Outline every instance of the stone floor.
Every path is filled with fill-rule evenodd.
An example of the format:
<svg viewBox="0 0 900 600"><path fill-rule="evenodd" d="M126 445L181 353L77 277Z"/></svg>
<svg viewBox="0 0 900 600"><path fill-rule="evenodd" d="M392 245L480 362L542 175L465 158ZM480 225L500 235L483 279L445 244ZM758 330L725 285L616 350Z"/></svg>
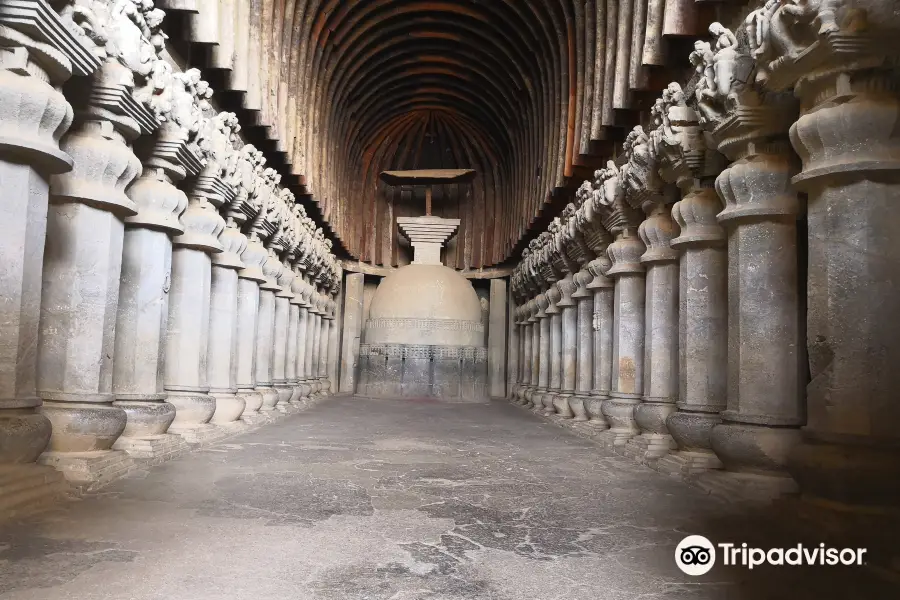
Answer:
<svg viewBox="0 0 900 600"><path fill-rule="evenodd" d="M687 485L631 463L504 402L476 405L338 397L277 423L119 481L98 493L27 521L0 527L0 598L7 600L109 599L158 600L345 600L481 600L716 599L899 598L865 567L761 567L751 571L718 566L705 576L691 579L675 568L674 547L686 534L703 534L715 541L743 541L769 548L801 541L777 515L753 514L716 500Z"/></svg>

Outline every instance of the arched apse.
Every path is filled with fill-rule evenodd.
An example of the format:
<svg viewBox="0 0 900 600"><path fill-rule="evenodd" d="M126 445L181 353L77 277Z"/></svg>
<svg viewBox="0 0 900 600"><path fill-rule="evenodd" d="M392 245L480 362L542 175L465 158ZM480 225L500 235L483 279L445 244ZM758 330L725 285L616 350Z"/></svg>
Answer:
<svg viewBox="0 0 900 600"><path fill-rule="evenodd" d="M461 218L460 232L448 254L447 263L459 269L477 269L500 264L516 253L535 225L555 215L576 186L614 152L612 148L638 120L644 98L652 98L665 80L666 45L702 30L695 0L287 0L156 0L169 13L180 13L181 27L170 35L182 38L190 62L215 81L223 106L250 113L250 139L262 147L349 257L377 265L402 265L405 252L392 218L407 211L417 215L416 190L392 190L377 180L380 170L441 166L476 169L478 178L464 189L435 190L436 212Z"/></svg>

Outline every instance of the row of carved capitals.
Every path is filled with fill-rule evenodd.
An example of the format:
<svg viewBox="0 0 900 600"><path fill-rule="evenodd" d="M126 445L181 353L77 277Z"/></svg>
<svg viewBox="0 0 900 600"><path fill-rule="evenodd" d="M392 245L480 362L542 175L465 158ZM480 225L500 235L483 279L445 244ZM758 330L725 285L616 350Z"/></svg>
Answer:
<svg viewBox="0 0 900 600"><path fill-rule="evenodd" d="M885 44L889 29L899 25L886 7L892 3L875 0L767 0L764 5L750 12L736 34L717 22L709 27L710 38L697 40L688 59L696 71L686 86L670 82L651 109L649 131L638 125L628 134L618 161L610 161L579 188L574 199L545 231L532 240L511 277L511 289L517 304L517 322L524 325L544 316L541 299L549 299L551 313L560 282L586 268L594 277L587 289L609 286L606 276L642 270L642 263L677 260L679 245L724 243L723 221L746 216L793 214L799 209L789 183L796 170L788 136L791 128L794 145L805 159L805 141L794 95L805 97L800 88L820 87L820 97L829 92L822 79L840 81L839 72L871 71L893 64L900 52L895 44ZM726 170L727 161L741 161Z"/></svg>
<svg viewBox="0 0 900 600"><path fill-rule="evenodd" d="M49 82L48 95L74 75L58 104L71 104L75 111L57 110L52 119L42 115L40 126L48 130L46 137L59 142L61 132L70 130L61 143L59 175L51 184L51 194L82 197L121 213L130 225L163 229L173 234L175 244L209 251L218 265L235 268L253 280L276 282L289 293L296 275L319 294L330 296L338 292L341 270L321 229L316 227L289 190L281 187L278 172L267 167L263 153L239 139L240 125L236 114L215 111L210 103L213 91L196 68L181 72L166 52L166 36L162 29L165 13L150 0L0 0L0 68ZM89 162L105 156L107 163L103 168ZM101 154L94 149L102 146L109 149Z"/></svg>

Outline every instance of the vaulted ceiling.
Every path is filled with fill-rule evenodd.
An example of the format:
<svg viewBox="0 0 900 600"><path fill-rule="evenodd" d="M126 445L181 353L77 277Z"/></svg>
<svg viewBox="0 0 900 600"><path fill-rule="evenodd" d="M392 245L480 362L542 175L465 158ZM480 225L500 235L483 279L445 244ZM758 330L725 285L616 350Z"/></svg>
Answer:
<svg viewBox="0 0 900 600"><path fill-rule="evenodd" d="M448 264L465 270L499 264L516 252L535 223L557 213L570 191L612 152L613 145L636 120L645 92L648 99L668 81L662 71L667 55L656 47L703 28L695 0L204 0L157 0L175 19L171 36L189 64L204 67L204 76L220 91L216 97L224 108L237 110L259 126L247 129L248 139L263 147L350 256L372 264L395 265L404 259L393 218L405 214L421 214L420 190L387 186L377 178L382 169L473 168L479 173L474 182L435 189L435 213L462 219L460 234L448 253Z"/></svg>

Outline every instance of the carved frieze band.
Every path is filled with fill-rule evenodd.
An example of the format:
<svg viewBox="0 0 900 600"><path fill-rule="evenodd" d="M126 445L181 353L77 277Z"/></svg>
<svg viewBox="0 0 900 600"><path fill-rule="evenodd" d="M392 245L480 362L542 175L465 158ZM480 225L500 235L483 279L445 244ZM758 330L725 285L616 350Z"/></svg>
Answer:
<svg viewBox="0 0 900 600"><path fill-rule="evenodd" d="M487 363L487 351L486 347L460 346L423 345L392 344L360 344L360 357L386 357L416 360L448 360L455 361L464 359L470 362L479 363Z"/></svg>
<svg viewBox="0 0 900 600"><path fill-rule="evenodd" d="M437 331L467 331L484 332L484 324L478 321L472 321L449 319L405 318L379 318L367 320L366 329L391 329Z"/></svg>

